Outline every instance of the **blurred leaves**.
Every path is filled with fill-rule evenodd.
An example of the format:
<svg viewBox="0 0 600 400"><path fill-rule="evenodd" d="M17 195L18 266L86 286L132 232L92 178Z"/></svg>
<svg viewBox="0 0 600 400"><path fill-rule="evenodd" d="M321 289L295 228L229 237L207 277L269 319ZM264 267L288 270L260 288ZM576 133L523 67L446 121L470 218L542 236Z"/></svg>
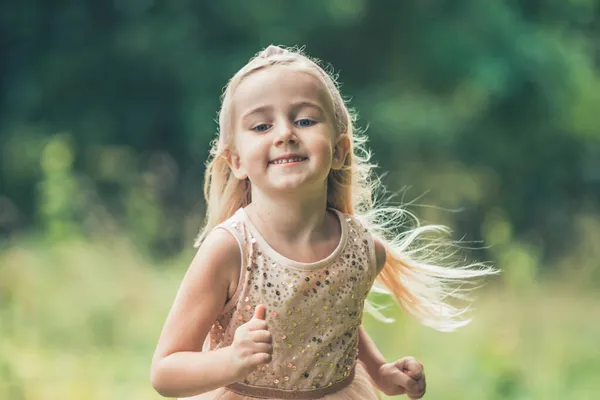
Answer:
<svg viewBox="0 0 600 400"><path fill-rule="evenodd" d="M470 195L459 221L451 221L475 235L487 210L503 208L517 241L533 234L543 239L542 259L558 257L566 248L561 232L575 228L568 216L578 210L581 198L599 198L600 190L600 130L595 111L600 108L600 78L598 74L598 1L482 2L471 0L456 2L408 1L350 1L273 3L230 0L218 3L185 1L169 3L146 0L122 0L110 3L85 2L52 6L33 0L12 5L0 5L2 28L1 47L6 61L1 68L0 139L2 143L2 232L36 228L53 208L60 191L84 208L76 181L124 228L134 233L141 245L168 255L190 245L202 218L202 172L209 142L214 136L218 98L227 80L245 61L267 44L306 45L308 53L333 64L339 70L345 96L351 97L368 131L377 162L397 178L387 182L392 192L408 185L419 195L435 188L437 166L452 164L474 175L445 189L444 197L423 199L444 208L464 207L455 200L489 185L479 177L493 175L494 196ZM35 162L56 132L68 132L73 178L50 176ZM168 160L167 184L152 165ZM409 174L396 173L418 163L421 171ZM66 230L64 221L52 223L58 231ZM45 157L62 157L56 151Z"/></svg>

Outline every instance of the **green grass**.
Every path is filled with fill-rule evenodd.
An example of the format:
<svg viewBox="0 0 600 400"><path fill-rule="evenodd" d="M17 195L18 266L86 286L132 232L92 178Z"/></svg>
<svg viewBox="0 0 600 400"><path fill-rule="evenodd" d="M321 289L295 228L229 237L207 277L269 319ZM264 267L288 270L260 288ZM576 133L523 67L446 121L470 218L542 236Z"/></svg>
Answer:
<svg viewBox="0 0 600 400"><path fill-rule="evenodd" d="M191 254L187 254L164 265L156 265L135 252L124 238L114 238L111 242L91 243L78 240L57 244L22 239L0 251L0 399L17 400L59 399L63 400L98 399L160 399L149 384L149 365L158 335ZM547 282L518 293L496 286L479 292L472 324L454 333L442 333L420 326L393 307L388 310L398 321L389 325L376 322L369 316L365 316L366 327L389 360L412 354L424 363L428 380L427 399L459 400L532 399L596 399L600 389L600 297L590 291L561 290L558 284Z"/></svg>

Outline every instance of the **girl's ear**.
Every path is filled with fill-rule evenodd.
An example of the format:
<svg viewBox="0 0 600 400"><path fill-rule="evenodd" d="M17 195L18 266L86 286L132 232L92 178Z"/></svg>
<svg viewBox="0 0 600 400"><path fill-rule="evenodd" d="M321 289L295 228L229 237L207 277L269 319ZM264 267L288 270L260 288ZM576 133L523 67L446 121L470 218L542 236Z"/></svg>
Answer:
<svg viewBox="0 0 600 400"><path fill-rule="evenodd" d="M336 170L343 169L348 153L350 149L350 139L347 134L341 133L337 139L336 144L334 148L333 155L332 169Z"/></svg>
<svg viewBox="0 0 600 400"><path fill-rule="evenodd" d="M226 150L223 155L227 162L235 177L239 180L245 180L248 176L242 164L238 154L232 150Z"/></svg>

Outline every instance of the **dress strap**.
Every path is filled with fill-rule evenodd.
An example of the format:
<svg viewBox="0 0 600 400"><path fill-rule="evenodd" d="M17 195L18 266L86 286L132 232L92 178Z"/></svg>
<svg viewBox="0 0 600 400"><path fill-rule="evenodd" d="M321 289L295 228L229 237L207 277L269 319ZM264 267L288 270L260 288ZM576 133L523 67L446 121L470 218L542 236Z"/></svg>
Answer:
<svg viewBox="0 0 600 400"><path fill-rule="evenodd" d="M371 232L368 230L366 222L361 219L362 218L357 216L351 215L347 215L347 221L352 227L353 232L356 236L355 240L360 240L366 248L368 255L369 267L371 270L373 275L372 277L374 281L376 279L380 271L377 267L376 253L375 248L374 238Z"/></svg>
<svg viewBox="0 0 600 400"><path fill-rule="evenodd" d="M215 229L223 229L230 233L235 239L238 244L241 256L240 265L240 271L239 278L236 290L232 296L226 303L223 310L220 313L223 314L231 310L237 303L246 281L248 272L247 270L248 260L252 255L253 249L248 236L247 228L244 223L239 219L239 210L233 217L215 227Z"/></svg>

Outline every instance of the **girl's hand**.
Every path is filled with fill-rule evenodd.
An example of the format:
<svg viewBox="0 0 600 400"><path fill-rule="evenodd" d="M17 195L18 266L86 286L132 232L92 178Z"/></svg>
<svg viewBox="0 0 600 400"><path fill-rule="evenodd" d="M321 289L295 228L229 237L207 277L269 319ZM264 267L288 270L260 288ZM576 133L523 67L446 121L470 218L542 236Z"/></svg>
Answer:
<svg viewBox="0 0 600 400"><path fill-rule="evenodd" d="M425 393L426 387L425 373L422 364L412 357L406 357L393 362L382 365L379 370L379 376L375 383L383 393L389 396L393 396L407 394L410 400L422 398Z"/></svg>
<svg viewBox="0 0 600 400"><path fill-rule="evenodd" d="M266 306L262 305L257 305L252 319L246 323L237 328L234 335L233 343L231 344L232 366L238 371L238 375L243 379L254 370L257 366L269 363L272 358L272 354L273 350L271 333L267 330L266 313Z"/></svg>

